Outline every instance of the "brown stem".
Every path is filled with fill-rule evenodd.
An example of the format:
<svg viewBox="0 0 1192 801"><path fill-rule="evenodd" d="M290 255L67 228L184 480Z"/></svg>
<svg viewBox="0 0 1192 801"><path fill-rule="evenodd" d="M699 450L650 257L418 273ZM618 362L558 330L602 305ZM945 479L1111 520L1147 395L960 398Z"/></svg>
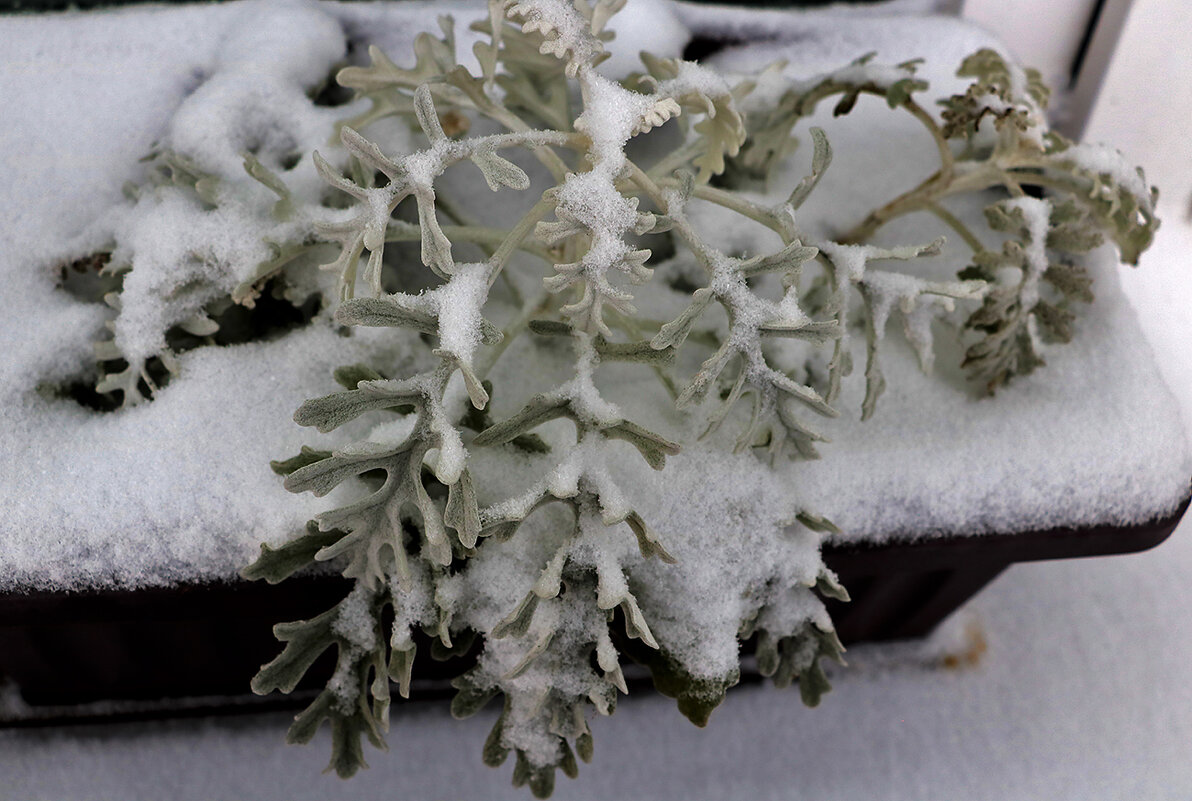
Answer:
<svg viewBox="0 0 1192 801"><path fill-rule="evenodd" d="M953 168L947 183L942 181L942 171L938 171L917 186L872 212L860 223L840 236L837 240L844 244L858 244L866 241L881 227L892 219L914 211L929 210L943 198L960 193L977 191L999 185L1008 187L1011 181L1006 170L994 163L983 163L975 169L958 176ZM1034 183L1034 175L1021 182Z"/></svg>
<svg viewBox="0 0 1192 801"><path fill-rule="evenodd" d="M841 244L860 244L871 238L876 231L891 219L913 211L918 211L935 202L943 193L937 187L936 182L939 172L921 184L871 212L858 224L836 238Z"/></svg>
<svg viewBox="0 0 1192 801"><path fill-rule="evenodd" d="M949 143L944 137L942 131L931 114L913 100L908 99L903 105L910 113L923 123L932 135L937 147L941 165L938 175L938 181L945 185L951 182L954 170L954 158Z"/></svg>

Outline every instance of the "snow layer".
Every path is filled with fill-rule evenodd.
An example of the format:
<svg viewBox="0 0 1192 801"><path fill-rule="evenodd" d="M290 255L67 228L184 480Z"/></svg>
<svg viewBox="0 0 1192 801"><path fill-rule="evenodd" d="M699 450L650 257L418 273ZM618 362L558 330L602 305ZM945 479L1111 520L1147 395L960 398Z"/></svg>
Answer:
<svg viewBox="0 0 1192 801"><path fill-rule="evenodd" d="M0 454L10 466L0 496L8 512L0 530L0 583L57 586L115 582L144 584L229 575L252 557L261 541L283 540L322 504L285 493L266 465L311 439L288 420L302 399L330 391L330 367L378 352L366 337L350 345L317 326L271 343L191 352L182 361L183 372L151 405L100 416L37 393L39 384L89 376L90 346L102 326L102 311L55 288L55 267L102 244L90 224L119 201L121 184L138 176L138 159L178 123L173 115L227 56L224 33L293 9L266 3L0 20L0 91L23 115L3 127L6 185L0 196L0 268L9 302L0 336ZM883 356L890 387L873 422L858 424L860 382L846 384L844 419L825 429L834 439L821 463L784 465L779 472L790 488L766 493L770 502L828 513L852 539L940 532L1024 530L1062 524L1139 521L1170 510L1185 493L1192 464L1176 409L1114 279L1110 258L1096 262L1098 299L1075 345L1050 353L1048 369L1013 386L995 401L974 401L955 375L919 376L910 350L889 337ZM936 95L961 89L950 73L963 55L990 43L987 36L957 22L901 17L878 19L824 15L764 17L775 39L767 44L729 50L718 58L727 69L751 69L785 57L787 74L804 76L837 67L870 49L890 63L928 54L922 73ZM857 121L824 120L838 155L799 224L825 234L828 217L856 218L930 168L931 141L890 169L888 151L856 139ZM311 27L278 26L269 46L313 35L323 63L335 57L335 26L348 38L368 35L394 53L405 52L415 31L433 26L428 10L477 12L473 5L304 6ZM706 33L722 30L723 13L639 1L631 29L665 31L666 41L649 43L664 54L680 51L686 27ZM869 97L853 112L880 125L890 141L911 133L917 124ZM625 462L624 486L637 486L643 513L667 506L639 488L654 486ZM748 232L726 230L729 250L771 247ZM884 233L899 242L931 239L910 220ZM777 182L788 185L806 170L806 148ZM697 451L673 460L680 472L687 463L712 470ZM286 76L307 81L301 61L282 61ZM958 266L944 257L936 269L945 276ZM461 53L470 50L461 19ZM956 354L943 353L936 363L959 361ZM741 482L728 469L718 479Z"/></svg>
<svg viewBox="0 0 1192 801"><path fill-rule="evenodd" d="M1097 299L1072 344L1048 351L1046 368L998 393L997 398L974 400L947 374L946 365L957 361L958 353L940 353L934 377L919 374L912 351L895 337L888 337L882 365L890 382L873 419L866 425L834 420L822 426L833 441L824 452L865 452L865 470L827 457L800 470L800 481L809 497L829 499L819 509L845 530L838 540L947 532L980 533L1103 523L1133 523L1170 506L1188 492L1189 462L1178 409L1151 360L1150 348L1138 329L1134 311L1120 294L1113 257L1103 253L1096 275ZM859 409L864 387L855 382L845 385L844 405ZM850 487L847 502L836 493L841 485Z"/></svg>
<svg viewBox="0 0 1192 801"><path fill-rule="evenodd" d="M880 353L888 385L870 422L857 423L865 386L856 376L844 382L841 419L813 423L833 441L822 448L823 460L781 467L806 503L844 529L837 542L921 536L944 532L965 534L1042 529L1055 526L1138 522L1172 508L1187 493L1192 461L1178 406L1161 377L1133 310L1122 294L1115 254L1105 247L1089 259L1097 302L1081 310L1074 342L1046 350L1047 367L1000 390L996 398L975 399L956 366L962 357L938 336L934 375L922 375L912 350L900 336L887 337ZM841 17L828 13L774 17L775 41L727 49L714 59L723 69L749 71L785 59L784 74L802 77L834 68L866 52L877 51L877 61L899 62L927 54L918 74L930 82L929 98L961 91L966 83L950 73L965 55L983 47L1002 47L986 33L959 20L895 16ZM937 164L932 144L908 115L890 111L879 98L862 98L847 118L832 118L829 102L805 125L821 125L833 146L834 161L798 218L805 230L831 236L835 220L858 220L870 209L928 176ZM911 215L880 230L877 243L883 245L925 243L948 231L928 217ZM755 227L723 232L721 247L754 253L777 245L771 235ZM953 281L965 249L951 243L941 257L916 263L925 278ZM804 144L773 182L778 187L793 185L808 170L809 148ZM891 140L902 137L918 145L903 148L895 165L861 119L880 129ZM683 7L684 18L697 33L723 21L711 12ZM865 363L859 337L854 338L854 364ZM1148 265L1157 266L1162 257L1147 253ZM1175 247L1162 250L1171 259L1181 258ZM864 453L860 459L831 457Z"/></svg>
<svg viewBox="0 0 1192 801"><path fill-rule="evenodd" d="M833 695L818 710L804 710L795 693L754 686L732 693L707 730L693 729L664 698L636 698L611 719L597 721L596 761L576 782L560 782L555 798L760 799L836 798L1100 801L1119 798L1186 799L1192 795L1187 745L1192 739L1192 695L1186 677L1192 642L1187 575L1192 569L1192 531L1186 523L1160 551L1138 556L1014 567L928 645L851 649L851 669L835 675ZM286 716L0 733L0 768L8 798L78 799L380 798L525 798L524 792L507 787L507 772L487 770L474 758L492 721L492 710L468 722L453 721L442 708L408 705L395 713L391 752L368 754L372 767L347 784L319 773L322 764L305 748L286 748L277 736ZM1192 293L1177 267L1192 246L1192 229L1175 224L1183 210L1171 208L1155 249L1124 279L1131 298L1146 310L1142 325L1160 351L1160 368L1183 402L1185 420L1192 422L1192 338L1187 315ZM69 328L98 321L32 278L24 284L59 326L38 328L45 341L5 327L1 388L8 408L14 382L27 379L11 355L65 352L49 369L68 376L85 360L89 332ZM16 408L52 413L52 421L33 430L39 438L56 427L77 431L63 408L25 405ZM40 211L69 209L81 195L49 193ZM100 169L126 173L143 150L130 144L126 162L115 159ZM1103 320L1133 326L1128 308L1118 299ZM976 665L962 670L933 670L942 653ZM21 203L1 197L6 219L23 211ZM109 176L81 188L101 195L109 189ZM0 87L6 97L13 84L0 59ZM1099 305L1111 299L1106 277L1099 274ZM103 47L84 40L78 63ZM0 34L6 49L16 38L5 19ZM225 7L214 7L201 20L213 27ZM5 265L5 291L21 285ZM28 421L10 408L5 426ZM176 27L179 38L196 20L184 17ZM119 31L121 43L139 44L128 29ZM240 451L247 465L256 445L250 442ZM874 423L891 411L889 393ZM278 491L278 499L292 509L297 500ZM255 455L257 461L276 455L270 448ZM139 45L148 47L158 33L151 31ZM9 319L29 324L10 306ZM7 459L14 443L0 439ZM33 235L21 243L36 253ZM325 753L325 740L311 747Z"/></svg>

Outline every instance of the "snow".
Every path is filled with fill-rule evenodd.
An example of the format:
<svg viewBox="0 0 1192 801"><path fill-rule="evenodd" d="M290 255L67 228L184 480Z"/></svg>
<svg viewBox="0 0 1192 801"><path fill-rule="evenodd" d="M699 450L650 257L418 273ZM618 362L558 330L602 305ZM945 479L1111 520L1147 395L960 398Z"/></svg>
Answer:
<svg viewBox="0 0 1192 801"><path fill-rule="evenodd" d="M1083 143L1074 146L1061 153L1059 157L1071 160L1084 169L1096 174L1108 176L1111 180L1145 203L1150 196L1149 186L1136 167L1132 166L1120 151L1111 145L1100 143Z"/></svg>
<svg viewBox="0 0 1192 801"><path fill-rule="evenodd" d="M1123 352L1148 354L1151 348L1131 321L1135 312L1117 292L1114 266L1104 260L1096 274L1097 297L1090 319L1071 344L1046 350L1047 366L1036 375L1021 379L995 398L974 403L958 397L946 366L955 356L938 353L933 376L921 376L911 350L890 337L881 353L888 386L870 423L859 427L851 420L816 422L832 441L821 450L865 448L865 470L825 458L804 466L799 475L807 498L827 497L844 482L855 488L857 503L821 504L815 508L847 532L837 539L879 539L899 534L920 536L935 531L978 533L1017 530L1025 508L1031 509L1030 528L1111 521L1125 524L1135 518L1126 498L1139 491L1163 507L1162 497L1177 499L1187 485L1187 458L1178 406L1150 362L1123 358ZM846 380L841 403L859 409L864 387ZM1056 386L1080 387L1088 403L1076 403ZM1150 388L1157 394L1145 399L1133 394Z"/></svg>
<svg viewBox="0 0 1192 801"><path fill-rule="evenodd" d="M579 66L590 63L603 49L594 37L589 22L572 5L556 3L552 0L517 0L507 9L508 17L522 21L522 30L528 33L537 32L542 34L545 39L540 52L552 54L568 61L569 74L574 75Z"/></svg>
<svg viewBox="0 0 1192 801"><path fill-rule="evenodd" d="M679 98L688 95L702 95L708 98L720 98L731 94L731 87L721 73L698 63L689 61L678 61L677 76L660 82L657 87L658 94Z"/></svg>
<svg viewBox="0 0 1192 801"><path fill-rule="evenodd" d="M681 56L683 48L690 36L690 32L681 19L681 13L676 4L667 0L637 0L629 3L608 22L606 28L615 34L615 41L609 49L611 56L601 64L601 71L610 78L620 79L643 70L639 55L644 49L662 58L676 58Z"/></svg>
<svg viewBox="0 0 1192 801"><path fill-rule="evenodd" d="M888 6L858 14L859 9L835 8L814 14L792 15L779 11L756 11L744 16L722 6L679 3L677 7L680 18L697 36L746 42L750 44L730 47L718 54L714 60L720 69L753 69L776 62L786 62L781 73L801 79L832 72L869 53L876 53L874 62L898 64L927 56L929 61L918 67L915 76L930 81L932 97L963 92L969 82L953 74L963 58L986 46L1004 53L1006 48L986 31L961 20L948 17L924 17L917 13L895 13ZM755 94L757 100L765 102L765 93Z"/></svg>
<svg viewBox="0 0 1192 801"><path fill-rule="evenodd" d="M29 390L37 383L87 375L90 341L97 335L102 311L56 292L48 267L98 244L96 220L118 200L117 187L136 174L136 161L162 133L192 137L198 152L228 168L235 150L208 121L205 134L182 123L237 62L273 79L310 83L342 49L333 32L363 26L362 7L278 8L250 4L210 10L120 12L95 16L100 23L84 27L78 15L61 15L34 26L28 17L5 20L14 44L0 79L31 112L27 123L7 128L7 152L45 149L51 129L74 154L71 160L32 159L11 165L12 190L4 195L5 275L24 302L12 308L3 364L6 426L0 444L7 454L24 453L0 493L13 512L5 525L5 581L45 584L113 581L153 583L230 574L254 553L259 540L279 541L315 508L307 497L286 495L262 466L307 440L286 419L302 398L326 393L325 375L337 340L315 330L292 335L315 350L284 340L222 351L183 354L183 374L146 407L93 419L64 401L44 399ZM1185 491L1190 461L1175 406L1157 374L1131 313L1116 291L1108 254L1097 267L1098 298L1076 343L1048 354L1048 370L1019 383L995 401L974 403L955 386L956 376L924 380L901 343L883 342L883 360L890 387L873 422L855 425L859 381L846 381L843 421L821 424L832 440L824 461L780 467L801 501L834 519L851 539L943 532L974 533L1099 522L1133 522L1171 509ZM716 59L731 69L754 68L782 55L787 75L821 72L874 48L884 62L932 53L921 72L938 94L961 88L943 69L990 39L952 20L850 17L846 27L823 15L773 17L781 37L800 40L798 49L775 43L731 49ZM818 117L838 154L817 190L834 203L810 202L799 212L802 227L824 232L828 214L858 215L931 162L931 144L907 157L904 172L878 169L883 152L849 134L856 126ZM595 178L589 173L569 177L560 198L561 216L614 225L619 233L641 224L635 207L571 191ZM27 70L54 36L76 42L53 66L61 103L34 102ZM726 229L692 204L693 223L729 252L765 252L774 245L772 234ZM645 3L633 13L682 20L696 30L719 19L712 10ZM887 126L892 137L917 124L863 99L853 114ZM285 17L262 42L249 32L220 43L219 27L271 19ZM232 414L213 415L225 428L205 428L197 409L218 407L232 395L243 399L236 414L248 423L239 430ZM318 50L320 69L292 57L253 57L254 48L291 55L306 46ZM607 136L618 149L646 108L633 105L627 121ZM238 378L256 352L276 364L268 375ZM417 18L418 8L396 7L375 12L393 21ZM81 140L66 120L87 119L92 136ZM854 459L831 459L832 451L868 453L861 470ZM593 79L617 103L636 97ZM228 103L231 125L242 125L239 101ZM911 228L891 228L890 237L923 238ZM788 177L802 176L804 155L795 155ZM45 186L73 186L64 203ZM450 342L465 359L474 338ZM650 471L625 463L638 485ZM149 70L168 51L174 68ZM1113 385L1099 380L1099 369L1117 375ZM104 73L95 66L100 59L120 65ZM204 431L180 446L180 432ZM953 264L944 258L934 269L946 275ZM142 534L112 539L111 530ZM43 472L71 480L44 482ZM210 37L189 36L202 26ZM901 469L909 458L922 468Z"/></svg>
<svg viewBox="0 0 1192 801"><path fill-rule="evenodd" d="M269 169L283 174L283 184L306 197L320 184L311 159L303 159L283 172L282 163L290 154L303 154L323 145L338 112L312 106L307 97L345 54L344 38L335 19L299 1L244 7L229 35L220 43L211 62L203 67L199 85L182 98L159 143L160 150L184 154L200 172L221 177L212 191L219 206L208 213L199 199L171 185L143 190L134 207L117 206L95 220L81 237L88 242L115 241L111 264L132 267L121 292L122 308L114 328L114 343L134 366L165 349L164 330L200 310L204 304L253 279L256 267L271 257L266 241L281 242L300 238L309 227L310 208L291 210L289 222L270 220L275 197L244 173L244 153L250 152Z"/></svg>
<svg viewBox="0 0 1192 801"><path fill-rule="evenodd" d="M173 385L156 400L130 411L89 420L91 413L60 401L47 401L36 395L7 401L3 414L5 452L22 456L9 462L4 483L5 505L3 582L9 586L141 585L227 577L233 564L252 558L248 539L278 543L298 532L323 504L284 492L274 475L258 469L272 458L287 458L309 441L291 421L294 395L326 391L326 377L343 361L345 344L360 359L376 350L339 337L329 330L311 329L267 345L245 344L219 352L203 348L180 356L180 364L191 380ZM261 358L306 365L296 370L261 370ZM245 538L241 543L212 533L239 529ZM37 446L14 443L16 427L22 439ZM134 532L139 536L111 536L111 532ZM19 532L38 532L21 538Z"/></svg>
<svg viewBox="0 0 1192 801"><path fill-rule="evenodd" d="M465 362L469 362L480 340L481 310L488 296L488 266L483 264L462 264L456 266L456 272L451 281L436 291L435 303L439 317L440 347L453 353Z"/></svg>
<svg viewBox="0 0 1192 801"><path fill-rule="evenodd" d="M1192 431L1192 334L1188 329L1189 311L1192 307L1192 285L1186 279L1185 259L1192 248L1192 220L1187 215L1189 211L1176 200L1166 203L1161 200L1157 212L1164 224L1156 235L1155 243L1142 257L1139 268L1123 271L1121 282L1125 294L1135 308L1146 312L1139 316L1141 327L1147 339L1163 358L1157 360L1160 371L1166 383L1175 390L1185 430Z"/></svg>
<svg viewBox="0 0 1192 801"><path fill-rule="evenodd" d="M260 210L238 200L226 199L217 210L206 211L199 200L174 187L163 187L153 192L145 192L133 209L118 209L112 235L119 244L112 253L113 264L130 264L134 268L124 279L119 317L115 320L114 341L121 354L139 363L166 349L165 329L200 312L212 300L230 294L235 287L251 279L256 266L270 258L270 250L263 237ZM286 229L292 234L295 226L266 225L265 230L281 242L288 238L282 231ZM164 305L159 299L173 295L172 302ZM189 284L191 288L179 293L178 287Z"/></svg>
<svg viewBox="0 0 1192 801"><path fill-rule="evenodd" d="M84 27L70 14L34 25L23 19L0 20L0 36L16 55L0 64L0 88L32 109L29 126L6 126L6 152L39 152L50 160L12 163L13 192L0 196L0 272L21 298L3 332L1 453L16 455L3 487L5 581L40 585L160 583L225 575L248 559L260 540L280 541L324 504L287 494L262 466L309 441L288 419L301 399L327 392L330 367L384 352L367 330L346 341L316 326L273 342L183 354L181 376L148 405L92 420L88 412L35 394L34 384L82 374L101 318L97 310L55 292L49 267L95 243L60 244L118 199L118 188L190 90L191 68L211 70L221 57L213 35L257 5L97 15ZM705 735L689 726L664 698L634 698L610 721L597 721L596 764L556 789L556 798L790 796L795 785L811 797L954 798L1187 798L1192 789L1184 748L1192 735L1192 696L1182 678L1191 631L1185 576L1192 563L1185 527L1158 555L1015 568L927 644L855 649L823 708L804 710L795 694L756 687L735 690ZM672 580L704 599L702 612L734 620L722 588L759 555L799 582L817 542L797 528L788 542L772 538L793 492L860 539L943 531L973 533L1088 522L1131 522L1169 508L1186 491L1190 460L1177 405L1159 379L1160 371L1178 388L1192 388L1185 310L1190 292L1166 270L1131 291L1163 302L1141 320L1164 356L1155 367L1133 311L1118 290L1113 259L1102 252L1094 262L1098 298L1074 344L1048 353L1048 368L991 401L973 404L952 375L921 378L909 348L887 344L883 356L890 386L872 423L834 422L823 462L782 467L760 486L721 479L750 470L751 458L695 447L669 460L666 474L647 471L635 454L611 465L644 513L685 536L664 538L679 567L649 562L634 569L660 594ZM0 766L15 797L377 797L524 797L474 759L493 715L457 724L440 708L414 705L396 713L391 754L369 753L374 768L347 784L315 776L320 764L308 750L282 747L280 716L120 728L0 734ZM827 16L765 16L813 42L786 55L830 67L876 47L886 61L969 49L982 36L951 22L850 19L856 26L816 23ZM713 674L735 661L736 638L700 639L697 626L724 633L714 620L649 620L656 634L677 650L685 637ZM828 129L838 156L819 193L837 193L840 208L867 207L871 170L883 153L849 164L847 140ZM52 61L65 102L50 110L29 98L27 68L63 32L74 43ZM359 27L370 11L350 6L308 18L327 54L333 53L330 18ZM722 544L713 519L745 532L723 564L707 569L691 555ZM1189 239L1163 238L1142 271L1183 258ZM73 148L73 160L57 161L38 124L48 119ZM785 45L727 53L726 64L762 63ZM130 72L153 103L134 102L119 89ZM624 530L625 545L607 571L613 583L634 554ZM677 16L693 26L717 13L678 7ZM861 385L846 381L845 410L859 409ZM123 69L105 76L99 54L114 50ZM149 68L166 54L185 63L177 72ZM423 10L376 9L381 18L409 19ZM640 7L674 21L670 5L644 2ZM419 595L407 617L421 620L430 603ZM945 658L975 667L953 671L938 668ZM1192 422L1192 391L1184 390L1182 412ZM948 82L926 65L934 92ZM946 255L935 268L940 276L955 270ZM818 226L812 202L800 224ZM865 454L864 458L831 460L834 451ZM302 64L291 62L288 75L303 81ZM391 364L409 357L397 350L384 354ZM445 773L443 754L460 755Z"/></svg>

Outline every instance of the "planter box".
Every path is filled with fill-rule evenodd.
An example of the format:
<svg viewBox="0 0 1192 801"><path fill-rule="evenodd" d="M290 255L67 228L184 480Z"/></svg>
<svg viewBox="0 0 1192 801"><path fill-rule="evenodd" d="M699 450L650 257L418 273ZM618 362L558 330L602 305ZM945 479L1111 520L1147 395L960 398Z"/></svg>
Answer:
<svg viewBox="0 0 1192 801"><path fill-rule="evenodd" d="M0 676L18 693L0 697L0 725L23 726L298 707L310 701L313 689L259 699L248 692L250 677L281 648L270 633L274 623L312 617L343 597L348 585L335 576L311 576L272 586L259 582L189 583L139 590L8 592L0 595ZM27 559L8 575L110 576L112 564L87 563L86 557L104 550L109 532L137 532L147 540L115 551L116 557L159 553L163 566L179 553L194 555L187 543L157 548L151 537L179 532L177 521L199 520L234 499L224 530L211 538L212 553L246 553L236 536L287 529L276 520L250 515L258 504L272 509L280 489L263 467L269 457L295 451L305 440L288 421L300 400L325 390L331 365L309 364L310 347L293 341L332 332L297 332L288 345L303 355L301 375L272 370L267 381L231 386L218 400L187 394L185 377L171 385L176 412L157 436L138 439L141 452L119 437L119 425L102 426L101 437L80 435L85 464L101 464L102 470L63 469L68 477L49 481L13 469L10 526L13 532L42 531L42 520L21 516L26 510L77 509L77 498L123 498L145 468L186 479L161 491L173 515L147 521L146 513L167 506L150 495L133 504L113 503L87 525L97 538L54 550L65 538L46 535L47 547L24 548ZM878 492L860 492L822 465L806 467L810 498L859 497L877 508L933 485L904 466L938 459L939 453L896 450L927 430L975 458L936 465L936 474L981 476L1000 488L1007 473L1047 503L1047 519L1074 519L1066 487L1083 487L1082 501L1124 497L1117 490L1157 486L1156 476L1186 477L1186 465L1161 448L1170 437L1126 428L1080 438L1095 445L1048 472L1059 485L1039 484L1023 468L1053 441L1023 436L1025 455L1002 475L988 473L984 448L1005 430L957 392L949 414L916 400L919 392L952 391L916 378L896 382L882 406L892 414L865 430L830 432L842 451L857 443L870 447L852 450L894 478ZM1174 514L1136 527L1037 530L1024 533L828 546L824 558L853 595L851 604L828 604L838 632L846 644L922 636L1014 562L1134 552L1153 547L1171 534L1188 504L1187 499ZM1155 387L1154 366L1128 358L1142 338L1111 283L1098 278L1104 288L1084 342L1069 346L1068 354L1087 353L1068 378L1105 375L1110 364L1121 386ZM465 669L467 656L453 663L419 664L413 692L420 698L442 698L450 693L449 678ZM40 451L71 417L58 409L46 417L45 436L35 427L12 450ZM1058 420L1075 417L1065 396L1042 392L1032 413ZM841 157L827 180L847 189L854 179L878 170ZM1079 466L1102 463L1109 454L1124 486L1092 484ZM693 56L717 49L712 30L695 30L685 52ZM198 558L195 575L230 575L237 563L235 556L217 570ZM309 673L303 688L320 687L332 668L326 659ZM962 54L971 52L970 35L956 28L946 44ZM943 524L914 512L913 523L929 528L964 529L964 521ZM934 33L921 33L909 56L936 48ZM189 387L202 386L200 354L191 354ZM849 153L849 127L830 131L839 153ZM817 36L792 30L785 35L805 52ZM122 142L129 132L99 129L96 139ZM875 108L882 125L916 124ZM1186 482L1170 482L1163 509L1186 488ZM1094 385L1080 384L1072 396L1098 400ZM1159 415L1146 396L1138 403L1160 419L1174 419L1171 408ZM74 196L96 195L95 188L68 182ZM874 158L872 150L853 140L852 154ZM195 469L193 443L202 442L202 469ZM220 429L231 407L245 417ZM911 357L889 353L888 370ZM57 326L67 330L82 326L65 315ZM1048 368L1062 372L1067 356L1060 354ZM193 507L172 505L177 498L200 498ZM644 671L629 675L630 684L648 683ZM1123 358L1111 345L1124 332ZM1002 497L1009 508L1020 509L1012 492ZM186 428L193 419L205 421L202 431ZM961 496L956 509L976 508ZM1090 408L1089 419L1111 419ZM91 108L91 120L108 119ZM1106 278L1117 267L1101 265ZM833 509L819 509L840 522Z"/></svg>
<svg viewBox="0 0 1192 801"><path fill-rule="evenodd" d="M25 726L298 707L310 700L300 691L288 697L257 698L248 694L249 679L280 647L270 632L274 623L314 616L339 600L351 585L335 575L292 578L279 585L243 581L146 589L8 594L0 598L0 674L17 686L23 703L0 713L0 726ZM838 633L846 644L924 636L1010 565L1019 562L1140 552L1162 543L1174 530L1190 504L1188 498L1172 515L1140 525L1127 527L1063 528L1013 534L825 547L825 559L851 593L851 603L828 602ZM415 677L412 695L423 699L450 695L449 679L462 671L464 659L451 663L434 663ZM330 661L308 673L304 686L319 687L331 671Z"/></svg>

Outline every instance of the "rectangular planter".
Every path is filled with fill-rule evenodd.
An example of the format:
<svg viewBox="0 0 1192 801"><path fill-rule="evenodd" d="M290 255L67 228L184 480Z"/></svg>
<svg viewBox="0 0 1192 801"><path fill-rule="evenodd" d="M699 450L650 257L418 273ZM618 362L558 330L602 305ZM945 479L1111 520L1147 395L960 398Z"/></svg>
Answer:
<svg viewBox="0 0 1192 801"><path fill-rule="evenodd" d="M280 650L271 632L274 623L313 617L338 601L350 588L346 581L334 575L291 578L279 585L243 581L134 590L10 593L0 596L0 676L18 687L22 703L0 710L1 726L24 726L242 711L298 706L306 700L301 690L292 697L256 699L248 694L249 679ZM1187 498L1172 515L1137 526L1052 529L1015 534L941 538L874 545L836 545L825 548L825 561L839 576L853 598L849 603L828 601L837 630L846 644L923 636L1010 565L1019 562L1139 552L1158 545L1172 533L1190 503ZM449 694L448 678L461 672L463 664L424 663L415 675L413 696L432 697ZM329 660L309 673L303 686L320 687L332 668Z"/></svg>

